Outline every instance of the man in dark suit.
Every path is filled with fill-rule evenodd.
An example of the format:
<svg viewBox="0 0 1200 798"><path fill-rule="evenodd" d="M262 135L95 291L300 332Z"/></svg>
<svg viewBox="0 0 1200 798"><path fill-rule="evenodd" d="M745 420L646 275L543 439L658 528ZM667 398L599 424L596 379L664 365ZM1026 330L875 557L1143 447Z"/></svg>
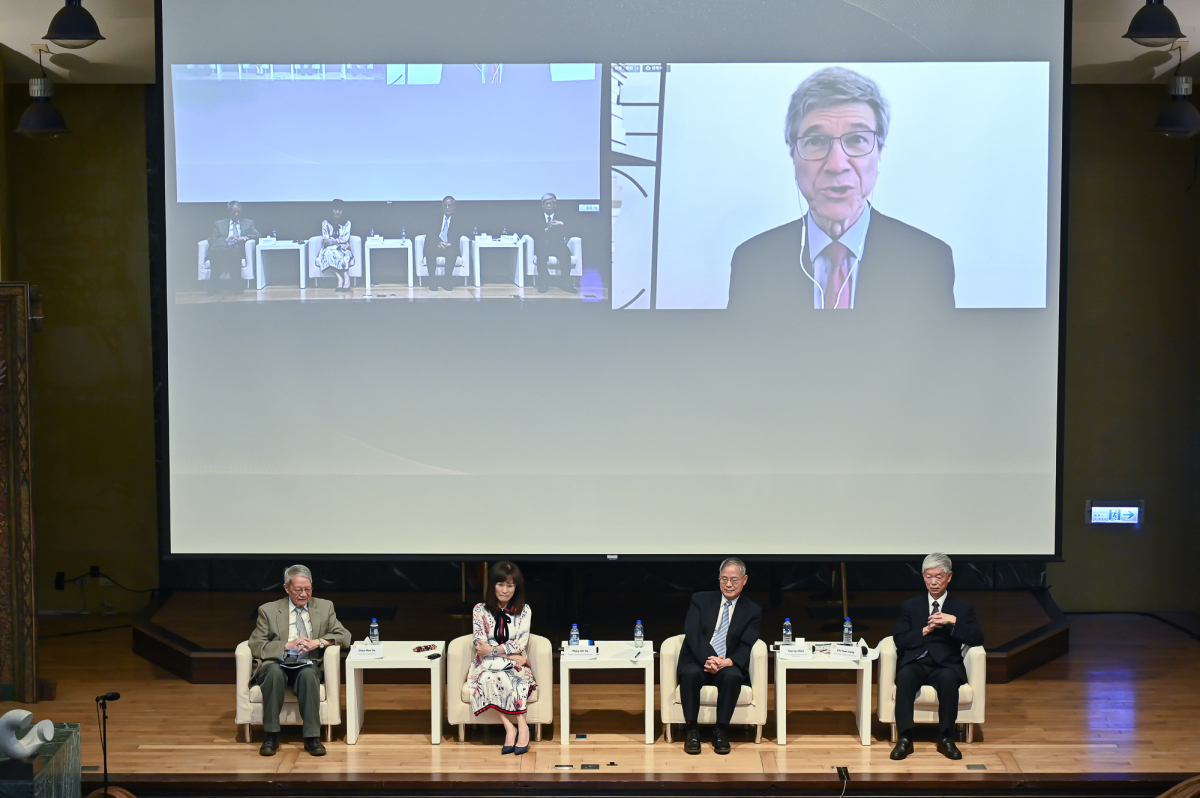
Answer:
<svg viewBox="0 0 1200 798"><path fill-rule="evenodd" d="M685 753L697 755L701 749L698 720L701 687L713 684L717 689L717 721L713 736L713 750L719 754L729 754L728 729L742 686L750 684L750 661L752 649L759 638L762 612L758 605L741 595L748 579L745 564L737 558L728 558L722 562L719 572L719 590L693 594L685 622L685 639L681 648L677 673L681 700L686 726L684 746Z"/></svg>
<svg viewBox="0 0 1200 798"><path fill-rule="evenodd" d="M932 685L937 692L939 705L939 726L937 750L954 761L963 758L954 741L960 686L968 680L962 655L963 646L982 646L984 639L971 605L962 599L949 596L947 591L952 575L952 562L946 554L934 553L925 558L921 569L928 593L903 603L893 635L897 653L895 716L899 739L890 756L894 761L906 758L913 750L912 740L914 704L917 693L924 684Z"/></svg>
<svg viewBox="0 0 1200 798"><path fill-rule="evenodd" d="M880 158L887 136L891 109L872 80L847 68L824 68L805 79L793 93L786 118L785 139L791 155L796 183L810 210L802 218L749 239L737 248L733 256L728 308L770 313L852 309L867 311L930 312L954 307L954 268L951 248L939 239L874 210L869 201L878 179Z"/></svg>
<svg viewBox="0 0 1200 798"><path fill-rule="evenodd" d="M208 293L213 294L219 293L222 280L228 281L233 293L242 293L243 289L241 270L241 261L245 258L246 240L257 240L261 237L254 224L253 220L242 217L242 208L240 202L232 201L227 204L228 218L216 220L209 237L208 261L211 269L207 287Z"/></svg>
<svg viewBox="0 0 1200 798"><path fill-rule="evenodd" d="M453 274L456 259L460 256L460 237L466 234L466 224L456 212L456 200L448 195L442 200L442 212L439 216L431 234L427 235L423 251L428 271L425 284L428 289L435 292L441 287L452 293L456 284ZM438 257L444 258L444 273L441 277L436 274Z"/></svg>
<svg viewBox="0 0 1200 798"><path fill-rule="evenodd" d="M569 293L578 293L571 275L571 253L567 243L570 236L568 224L557 215L557 198L552 192L542 196L540 212L536 218L531 237L534 239L534 254L537 269L536 284L539 293L546 293L552 285L557 284L560 289ZM557 258L557 266L552 267L548 262L550 257ZM559 276L554 276L549 273L549 268L556 268L559 272Z"/></svg>
<svg viewBox="0 0 1200 798"><path fill-rule="evenodd" d="M323 652L329 645L350 646L351 634L339 623L332 601L312 597L312 574L304 565L293 565L284 571L286 598L264 604L259 607L256 626L248 641L253 657L252 682L260 686L262 694L264 739L259 751L262 756L273 756L279 747L280 714L286 690L289 686L296 694L302 720L306 751L314 756L323 756L327 752L320 740L320 692L323 675Z"/></svg>

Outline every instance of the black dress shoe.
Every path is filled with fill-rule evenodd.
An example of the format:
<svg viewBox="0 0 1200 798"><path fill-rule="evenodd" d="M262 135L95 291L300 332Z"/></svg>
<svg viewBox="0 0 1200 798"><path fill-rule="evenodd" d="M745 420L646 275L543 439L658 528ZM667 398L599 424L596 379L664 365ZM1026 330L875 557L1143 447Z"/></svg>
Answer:
<svg viewBox="0 0 1200 798"><path fill-rule="evenodd" d="M962 754L957 747L954 740L950 737L943 737L937 744L937 751L945 756L949 759L958 761L962 759Z"/></svg>
<svg viewBox="0 0 1200 798"><path fill-rule="evenodd" d="M897 761L904 759L913 752L913 744L910 738L902 735L893 749L890 755L890 759Z"/></svg>
<svg viewBox="0 0 1200 798"><path fill-rule="evenodd" d="M541 278L536 280L537 290L539 294L544 294L548 292L549 288L548 280Z"/></svg>
<svg viewBox="0 0 1200 798"><path fill-rule="evenodd" d="M731 747L727 737L726 729L722 726L718 725L714 729L712 745L715 753L725 755L731 753Z"/></svg>
<svg viewBox="0 0 1200 798"><path fill-rule="evenodd" d="M318 737L307 737L304 743L304 750L313 756L323 756L327 753L326 749Z"/></svg>
<svg viewBox="0 0 1200 798"><path fill-rule="evenodd" d="M698 755L701 751L701 745L700 732L698 727L692 726L685 731L684 746L685 753L692 755Z"/></svg>
<svg viewBox="0 0 1200 798"><path fill-rule="evenodd" d="M265 756L272 756L276 754L279 748L278 733L265 733L263 742L260 748L260 755Z"/></svg>
<svg viewBox="0 0 1200 798"><path fill-rule="evenodd" d="M569 280L560 285L560 288L564 291L571 294L577 294L579 293L578 289L574 286L573 281Z"/></svg>
<svg viewBox="0 0 1200 798"><path fill-rule="evenodd" d="M436 280L429 280L427 283L427 287L429 291L434 292L438 292L439 286Z"/></svg>

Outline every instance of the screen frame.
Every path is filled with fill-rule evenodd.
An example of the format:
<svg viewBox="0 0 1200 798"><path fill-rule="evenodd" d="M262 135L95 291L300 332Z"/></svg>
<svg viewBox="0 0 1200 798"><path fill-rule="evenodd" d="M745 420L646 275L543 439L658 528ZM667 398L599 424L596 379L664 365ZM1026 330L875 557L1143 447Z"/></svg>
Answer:
<svg viewBox="0 0 1200 798"><path fill-rule="evenodd" d="M163 43L163 0L154 0L155 22L155 84L146 90L146 116L147 188L149 229L152 359L159 561L258 561L279 559L280 553L241 554L177 553L171 550L170 523L170 485L168 352L167 329L168 296L167 292L165 102ZM1059 251L1057 416L1054 539L1054 555L981 555L955 551L954 557L981 562L1063 562L1065 374L1068 268L1068 234L1073 0L1063 0L1063 36ZM433 561L494 560L508 557L512 553L383 554L355 554L324 552L290 552L286 556L317 560L370 561L381 557L409 561ZM708 554L522 554L520 559L533 561L588 562L623 562L703 561L714 557ZM923 557L927 551L907 554L870 555L860 554L761 554L751 559L787 562L870 562L909 561Z"/></svg>

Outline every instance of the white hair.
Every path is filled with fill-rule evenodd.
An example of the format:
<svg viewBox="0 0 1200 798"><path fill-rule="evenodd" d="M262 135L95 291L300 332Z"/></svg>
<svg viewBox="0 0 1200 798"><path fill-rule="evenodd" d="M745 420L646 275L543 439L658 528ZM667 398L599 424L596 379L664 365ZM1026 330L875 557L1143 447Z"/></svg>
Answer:
<svg viewBox="0 0 1200 798"><path fill-rule="evenodd" d="M940 568L947 574L952 573L952 562L950 557L943 553L936 552L930 554L924 558L921 569L922 573L932 568Z"/></svg>
<svg viewBox="0 0 1200 798"><path fill-rule="evenodd" d="M299 576L306 577L312 583L312 573L306 566L298 564L285 569L284 574L284 586L289 585L294 577Z"/></svg>
<svg viewBox="0 0 1200 798"><path fill-rule="evenodd" d="M724 569L730 565L734 565L738 567L742 576L746 575L746 567L744 562L737 558L730 557L723 560L719 569L719 574L723 573Z"/></svg>

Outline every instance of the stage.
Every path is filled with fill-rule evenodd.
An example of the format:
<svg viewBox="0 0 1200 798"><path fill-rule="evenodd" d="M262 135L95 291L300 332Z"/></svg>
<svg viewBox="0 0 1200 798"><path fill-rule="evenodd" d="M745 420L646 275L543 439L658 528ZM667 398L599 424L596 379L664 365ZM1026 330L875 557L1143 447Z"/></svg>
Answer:
<svg viewBox="0 0 1200 798"><path fill-rule="evenodd" d="M57 699L30 707L37 717L83 723L84 794L100 784L94 696L115 689L123 697L110 705L110 767L113 782L140 796L240 794L620 794L841 794L878 795L937 793L1060 795L1155 795L1200 769L1200 741L1192 731L1200 709L1198 641L1154 618L1124 614L1071 616L1071 652L1011 682L988 686L988 719L973 744L960 743L965 759L953 763L936 753L928 731L917 738L916 753L900 763L890 761L886 726L873 724L873 745L862 747L854 734L853 689L845 684L793 684L788 689L788 746L776 745L773 712L758 746L750 730L735 729L732 754L718 757L707 743L701 756L684 755L680 742L664 743L659 723L657 743L648 747L642 739L641 686L621 684L572 684L572 731L589 737L563 747L551 727L524 757L499 756L499 728L469 727L467 743L456 742L451 726L444 726L441 745L430 745L428 714L429 687L412 684L367 684L366 721L359 744L347 746L340 726L325 758L305 755L297 729L284 729L280 754L268 759L257 755L258 744L237 742L232 685L188 683L132 653L131 618L42 618L41 677L57 679ZM1196 616L1177 614L1165 617L1188 628L1200 629ZM97 626L119 626L105 631L55 636ZM846 767L851 780L843 786L837 767Z"/></svg>

